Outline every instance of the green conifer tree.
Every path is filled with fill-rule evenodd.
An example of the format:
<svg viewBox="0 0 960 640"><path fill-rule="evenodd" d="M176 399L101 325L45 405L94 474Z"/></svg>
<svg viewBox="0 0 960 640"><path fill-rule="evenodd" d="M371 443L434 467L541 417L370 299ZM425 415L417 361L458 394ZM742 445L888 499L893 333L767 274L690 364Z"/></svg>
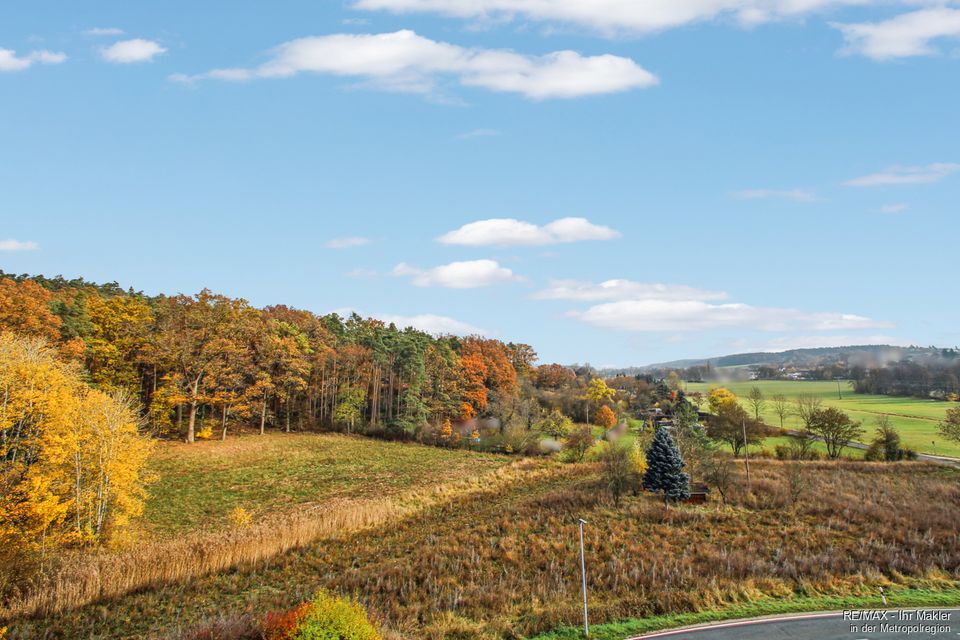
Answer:
<svg viewBox="0 0 960 640"><path fill-rule="evenodd" d="M676 501L685 500L689 497L689 475L683 471L685 464L679 450L668 430L660 427L656 432L654 439L646 454L648 468L643 479L643 485L646 490L663 493L665 501L670 500Z"/></svg>

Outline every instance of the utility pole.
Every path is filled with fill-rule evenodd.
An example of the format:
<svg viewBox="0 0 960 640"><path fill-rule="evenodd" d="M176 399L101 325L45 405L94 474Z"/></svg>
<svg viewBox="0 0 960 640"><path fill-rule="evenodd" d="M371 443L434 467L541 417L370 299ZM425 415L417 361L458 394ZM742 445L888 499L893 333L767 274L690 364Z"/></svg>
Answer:
<svg viewBox="0 0 960 640"><path fill-rule="evenodd" d="M744 451L746 474L748 486L748 491L752 490L751 489L751 485L750 472L749 459L748 444L745 426L745 420L742 420L742 429L744 444Z"/></svg>
<svg viewBox="0 0 960 640"><path fill-rule="evenodd" d="M583 605L584 613L584 634L585 638L589 638L588 608L587 607L587 586L585 568L585 561L583 535L583 526L588 523L581 518L579 522L580 548L581 562L582 584Z"/></svg>

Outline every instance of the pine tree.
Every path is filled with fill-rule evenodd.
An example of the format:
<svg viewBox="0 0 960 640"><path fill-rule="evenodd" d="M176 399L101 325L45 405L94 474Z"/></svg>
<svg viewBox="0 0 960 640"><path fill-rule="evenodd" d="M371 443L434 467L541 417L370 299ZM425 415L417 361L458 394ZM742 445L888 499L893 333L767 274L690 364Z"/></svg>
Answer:
<svg viewBox="0 0 960 640"><path fill-rule="evenodd" d="M665 500L671 500L675 501L686 500L689 496L689 475L683 471L685 465L679 450L667 429L661 428L656 431L654 439L646 454L647 462L647 469L643 479L643 485L645 489L656 492L662 492Z"/></svg>

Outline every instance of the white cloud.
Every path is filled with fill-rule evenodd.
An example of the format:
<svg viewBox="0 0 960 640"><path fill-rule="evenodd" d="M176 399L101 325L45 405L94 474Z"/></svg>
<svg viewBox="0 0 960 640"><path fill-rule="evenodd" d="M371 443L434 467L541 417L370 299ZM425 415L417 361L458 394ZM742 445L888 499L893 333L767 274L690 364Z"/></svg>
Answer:
<svg viewBox="0 0 960 640"><path fill-rule="evenodd" d="M880 212L886 214L893 214L900 213L906 211L909 207L909 205L905 203L893 203L891 204L887 204L880 207Z"/></svg>
<svg viewBox="0 0 960 640"><path fill-rule="evenodd" d="M842 31L846 45L843 53L858 54L880 61L907 57L935 55L938 51L931 42L940 38L960 38L960 10L942 6L922 9L901 14L882 22L845 24L831 23L833 27Z"/></svg>
<svg viewBox="0 0 960 640"><path fill-rule="evenodd" d="M357 278L371 278L375 277L379 275L377 271L373 269L361 267L357 267L345 273L346 277Z"/></svg>
<svg viewBox="0 0 960 640"><path fill-rule="evenodd" d="M572 311L569 315L586 323L605 328L633 331L679 332L742 327L748 327L766 331L781 331L799 329L822 331L878 328L892 325L854 314L823 312L806 312L790 309L756 307L740 303L718 304L692 300L653 300L626 300L596 305L584 311Z"/></svg>
<svg viewBox="0 0 960 640"><path fill-rule="evenodd" d="M32 241L20 241L13 239L8 239L4 240L0 240L0 251L26 251L35 250L39 248L38 244Z"/></svg>
<svg viewBox="0 0 960 640"><path fill-rule="evenodd" d="M165 53L167 49L154 41L137 38L117 42L112 45L101 50L102 57L109 62L123 64L150 62L158 55Z"/></svg>
<svg viewBox="0 0 960 640"><path fill-rule="evenodd" d="M574 51L559 51L540 56L526 55L503 49L471 49L429 39L408 29L391 33L373 34L339 34L302 38L284 43L274 49L271 58L259 67L216 69L197 75L174 74L170 79L179 82L193 82L204 79L239 81L263 78L284 78L306 72L358 78L368 85L379 89L430 94L443 78L454 78L463 86L478 87L497 92L517 93L534 100L575 97L612 93L653 86L658 82L656 77L630 59L611 55L584 56Z"/></svg>
<svg viewBox="0 0 960 640"><path fill-rule="evenodd" d="M502 135L499 130L488 128L479 128L457 135L456 138L461 140L468 139L490 137L496 137Z"/></svg>
<svg viewBox="0 0 960 640"><path fill-rule="evenodd" d="M366 245L370 243L370 239L365 237L353 236L349 237L345 237L332 239L325 243L325 248L336 249L343 249L357 247Z"/></svg>
<svg viewBox="0 0 960 640"><path fill-rule="evenodd" d="M392 323L401 328L411 327L435 335L446 335L450 334L463 336L470 335L480 335L487 336L492 334L488 331L449 317L431 314L422 314L410 316L383 314L373 316L387 323Z"/></svg>
<svg viewBox="0 0 960 640"><path fill-rule="evenodd" d="M801 16L818 11L825 11L845 6L871 4L874 0L355 0L354 8L368 10L386 10L399 13L418 12L432 12L455 17L488 20L510 20L518 17L530 20L574 24L607 34L628 33L649 33L678 27L697 22L718 19L730 19L746 26Z"/></svg>
<svg viewBox="0 0 960 640"><path fill-rule="evenodd" d="M621 234L617 231L608 227L591 223L586 218L568 217L556 220L542 227L531 223L507 218L482 220L467 224L438 238L439 243L455 245L478 246L500 245L505 246L535 246L591 240L608 240L618 238Z"/></svg>
<svg viewBox="0 0 960 640"><path fill-rule="evenodd" d="M363 317L371 317L379 320L387 324L393 324L402 329L410 327L435 335L458 335L462 336L475 335L490 336L494 333L447 316L432 314L403 315L384 313L367 314L352 307L341 307L327 312L336 314L343 318L349 318L354 312Z"/></svg>
<svg viewBox="0 0 960 640"><path fill-rule="evenodd" d="M637 282L624 279L612 279L597 284L573 280L552 280L549 287L532 295L536 299L587 301L616 300L643 300L647 299L684 301L691 300L717 300L726 298L727 294L723 292L710 291L682 285Z"/></svg>
<svg viewBox="0 0 960 640"><path fill-rule="evenodd" d="M844 183L846 186L863 187L869 187L895 185L902 185L925 184L937 182L954 173L960 171L960 163L934 163L924 166L915 166L893 167L881 172L867 175L852 179Z"/></svg>
<svg viewBox="0 0 960 640"><path fill-rule="evenodd" d="M413 284L420 287L437 286L460 289L482 287L519 280L510 269L499 265L496 261L485 259L478 260L454 262L429 269L420 269L403 263L397 264L392 273L396 276L412 276Z"/></svg>
<svg viewBox="0 0 960 640"><path fill-rule="evenodd" d="M39 50L31 52L28 55L17 57L15 50L0 48L0 72L10 72L21 71L27 69L35 64L59 64L65 61L67 57L65 53L53 52L46 50Z"/></svg>
<svg viewBox="0 0 960 640"><path fill-rule="evenodd" d="M123 35L124 31L122 29L110 27L106 28L96 27L85 31L84 34L90 36L98 37L105 36L116 36Z"/></svg>
<svg viewBox="0 0 960 640"><path fill-rule="evenodd" d="M762 189L750 189L734 192L733 196L742 199L757 199L780 198L788 199L803 202L814 202L818 200L816 194L812 191L801 189L782 190Z"/></svg>

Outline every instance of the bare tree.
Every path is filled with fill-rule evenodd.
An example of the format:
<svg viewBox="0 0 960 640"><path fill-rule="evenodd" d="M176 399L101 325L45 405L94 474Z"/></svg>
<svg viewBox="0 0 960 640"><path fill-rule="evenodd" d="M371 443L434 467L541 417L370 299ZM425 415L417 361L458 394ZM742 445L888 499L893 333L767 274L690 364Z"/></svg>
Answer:
<svg viewBox="0 0 960 640"><path fill-rule="evenodd" d="M798 462L793 462L785 465L784 469L787 488L790 498L791 504L795 506L799 500L806 491L808 485L807 478L802 464Z"/></svg>
<svg viewBox="0 0 960 640"><path fill-rule="evenodd" d="M802 394L797 397L796 403L797 405L797 414L802 421L806 430L810 430L811 424L811 418L822 406L823 402L821 398L813 394Z"/></svg>
<svg viewBox="0 0 960 640"><path fill-rule="evenodd" d="M766 405L767 404L762 390L757 386L752 386L748 395L748 400L754 412L755 420L759 422L761 421L761 414Z"/></svg>
<svg viewBox="0 0 960 640"><path fill-rule="evenodd" d="M772 397L772 403L774 411L779 419L781 429L783 429L786 417L792 414L793 410L790 401L782 394L777 394Z"/></svg>
<svg viewBox="0 0 960 640"><path fill-rule="evenodd" d="M724 505L726 505L726 498L734 482L734 466L732 460L728 457L719 453L715 453L704 460L702 471L704 481L715 488L720 495Z"/></svg>
<svg viewBox="0 0 960 640"><path fill-rule="evenodd" d="M792 457L797 460L806 460L812 458L812 446L816 439L812 433L805 429L798 433L790 436L791 441L790 446L793 452Z"/></svg>

